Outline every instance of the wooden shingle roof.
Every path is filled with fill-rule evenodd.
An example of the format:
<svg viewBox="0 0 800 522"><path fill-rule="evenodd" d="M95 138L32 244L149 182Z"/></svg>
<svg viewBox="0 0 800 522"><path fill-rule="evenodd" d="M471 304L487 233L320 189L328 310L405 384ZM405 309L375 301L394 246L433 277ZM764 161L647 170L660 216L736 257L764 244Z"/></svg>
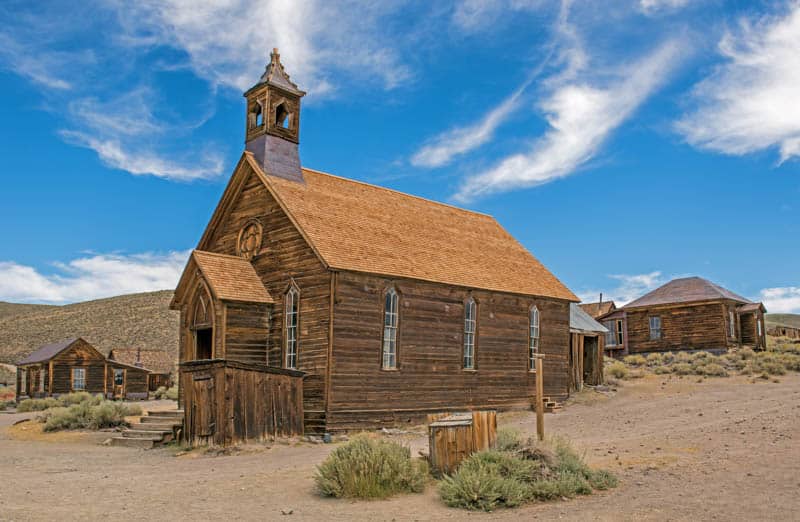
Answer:
<svg viewBox="0 0 800 522"><path fill-rule="evenodd" d="M143 350L136 348L113 348L109 354L109 359L121 363L136 367L138 362L143 367L155 373L170 373L175 369L176 363L174 355L161 350Z"/></svg>
<svg viewBox="0 0 800 522"><path fill-rule="evenodd" d="M194 261L203 275L215 297L222 300L251 302L258 303L273 303L274 301L263 284L251 263L244 258L203 251L194 250L190 259L190 263Z"/></svg>
<svg viewBox="0 0 800 522"><path fill-rule="evenodd" d="M248 162L256 170L326 265L333 269L371 273L391 277L401 277L488 290L577 301L576 296L490 216L427 200L422 198L308 169L303 170L305 184L265 175L254 161Z"/></svg>
<svg viewBox="0 0 800 522"><path fill-rule="evenodd" d="M730 300L745 304L751 303L751 301L705 279L698 277L687 277L673 280L643 296L625 305L625 309L650 306L717 300Z"/></svg>
<svg viewBox="0 0 800 522"><path fill-rule="evenodd" d="M579 305L581 309L595 319L606 314L611 311L616 309L616 304L612 301L602 301L604 302L582 303Z"/></svg>

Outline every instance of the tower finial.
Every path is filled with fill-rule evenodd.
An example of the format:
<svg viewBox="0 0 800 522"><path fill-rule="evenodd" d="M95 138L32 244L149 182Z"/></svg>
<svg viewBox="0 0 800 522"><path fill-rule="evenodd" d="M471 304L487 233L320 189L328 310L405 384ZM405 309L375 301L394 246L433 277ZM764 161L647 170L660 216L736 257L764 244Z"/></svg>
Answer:
<svg viewBox="0 0 800 522"><path fill-rule="evenodd" d="M271 54L270 52L271 63L279 63L280 61L280 56L279 51L277 47L273 47Z"/></svg>

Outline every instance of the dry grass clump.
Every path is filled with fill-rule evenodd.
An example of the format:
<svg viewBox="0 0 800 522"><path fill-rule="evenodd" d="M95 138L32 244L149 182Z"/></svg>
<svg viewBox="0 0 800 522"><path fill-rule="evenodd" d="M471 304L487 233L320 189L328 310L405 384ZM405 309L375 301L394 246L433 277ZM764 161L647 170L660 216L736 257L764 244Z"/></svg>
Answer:
<svg viewBox="0 0 800 522"><path fill-rule="evenodd" d="M157 399L178 400L178 387L179 386L175 385L170 388L163 386L159 387L154 393L154 398Z"/></svg>
<svg viewBox="0 0 800 522"><path fill-rule="evenodd" d="M99 401L89 400L65 407L57 407L46 410L38 419L45 424L43 428L45 432L76 429L103 429L125 425L125 416L141 415L141 409L137 406L128 406L122 403L104 400Z"/></svg>
<svg viewBox="0 0 800 522"><path fill-rule="evenodd" d="M644 366L647 362L644 356L636 354L632 355L624 356L623 362L628 365L633 366Z"/></svg>
<svg viewBox="0 0 800 522"><path fill-rule="evenodd" d="M62 406L62 404L58 399L52 398L46 398L42 399L27 399L20 402L17 408L17 412L24 412L43 411L50 408Z"/></svg>
<svg viewBox="0 0 800 522"><path fill-rule="evenodd" d="M696 375L706 377L725 377L732 374L749 375L758 375L765 379L775 376L783 375L790 371L800 372L800 344L774 342L769 350L756 352L749 348L734 350L720 356L704 351L671 353L651 353L646 358L640 355L625 357L624 362L617 361L606 367L607 374L619 378L632 378L634 374L649 371L657 375L671 374L682 376Z"/></svg>
<svg viewBox="0 0 800 522"><path fill-rule="evenodd" d="M605 370L606 378L611 377L615 379L623 379L627 377L629 373L628 367L622 362L618 361L615 361L605 366Z"/></svg>
<svg viewBox="0 0 800 522"><path fill-rule="evenodd" d="M371 439L365 436L358 436L344 445L334 450L318 468L314 478L319 492L324 495L340 498L355 498L368 499L385 498L400 493L422 492L428 477L427 462L411 458L410 449L393 442Z"/></svg>
<svg viewBox="0 0 800 522"><path fill-rule="evenodd" d="M491 511L499 507L515 507L529 502L544 501L590 494L594 491L616 487L617 479L608 470L591 470L569 444L562 440L554 440L544 444L531 439L524 441L518 437L515 444L507 444L519 434L507 433L501 437L506 441L505 447L515 447L510 451L495 449L475 453L463 461L455 473L444 478L440 485L440 495L447 506L473 510ZM498 431L499 440L503 430Z"/></svg>

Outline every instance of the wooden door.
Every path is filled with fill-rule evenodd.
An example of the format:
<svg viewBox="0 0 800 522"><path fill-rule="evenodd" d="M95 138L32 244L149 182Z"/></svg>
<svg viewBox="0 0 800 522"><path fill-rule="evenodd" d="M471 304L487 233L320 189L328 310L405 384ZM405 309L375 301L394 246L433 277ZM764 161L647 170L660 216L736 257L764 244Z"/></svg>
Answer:
<svg viewBox="0 0 800 522"><path fill-rule="evenodd" d="M213 376L209 375L203 376L198 374L193 381L193 397L192 412L194 437L207 439L214 436L216 429L216 425L214 413L215 409L214 380Z"/></svg>
<svg viewBox="0 0 800 522"><path fill-rule="evenodd" d="M127 370L123 369L115 368L113 371L113 396L116 398L125 398L125 392L126 374Z"/></svg>

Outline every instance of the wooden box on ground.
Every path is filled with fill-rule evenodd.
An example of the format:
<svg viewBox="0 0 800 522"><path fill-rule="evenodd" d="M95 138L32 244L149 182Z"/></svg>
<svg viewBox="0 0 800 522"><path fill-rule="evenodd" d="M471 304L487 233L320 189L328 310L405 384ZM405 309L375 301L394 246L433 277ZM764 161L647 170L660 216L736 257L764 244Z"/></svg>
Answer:
<svg viewBox="0 0 800 522"><path fill-rule="evenodd" d="M433 415L429 417L432 421L429 425L429 457L432 470L435 475L451 474L455 471L461 461L473 453L495 446L497 434L496 411L476 411L468 413L440 416Z"/></svg>
<svg viewBox="0 0 800 522"><path fill-rule="evenodd" d="M183 438L192 445L215 445L224 446L249 441L261 441L276 437L303 435L303 372L270 367L262 364L247 363L225 360L206 360L183 363L180 367L180 377L185 415Z"/></svg>

